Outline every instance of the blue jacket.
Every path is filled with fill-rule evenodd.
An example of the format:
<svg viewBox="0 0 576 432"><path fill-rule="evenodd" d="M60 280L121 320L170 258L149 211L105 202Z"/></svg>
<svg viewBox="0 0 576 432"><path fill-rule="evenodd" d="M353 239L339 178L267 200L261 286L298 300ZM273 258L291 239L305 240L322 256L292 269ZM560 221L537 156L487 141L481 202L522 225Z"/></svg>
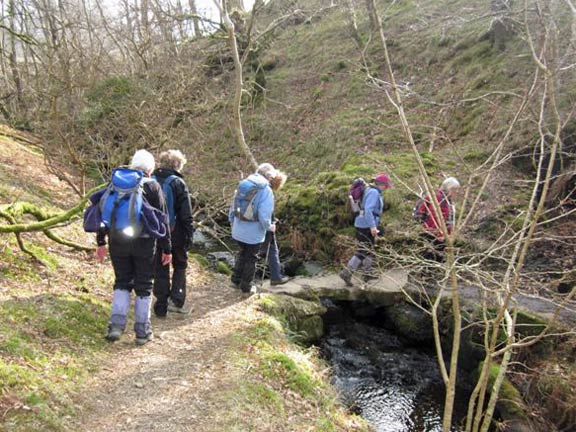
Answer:
<svg viewBox="0 0 576 432"><path fill-rule="evenodd" d="M229 212L229 219L232 226L232 237L238 241L249 244L258 244L264 242L266 232L270 227L272 223L272 214L274 210L274 196L267 179L259 173L249 175L248 180L263 186L255 195L253 207L258 220L253 222L251 221L244 221L234 217L234 205L231 206Z"/></svg>
<svg viewBox="0 0 576 432"><path fill-rule="evenodd" d="M368 228L377 227L379 223L380 217L383 211L383 199L380 190L375 187L368 186L365 191L361 203L361 207L362 211L355 219L354 227L359 228Z"/></svg>

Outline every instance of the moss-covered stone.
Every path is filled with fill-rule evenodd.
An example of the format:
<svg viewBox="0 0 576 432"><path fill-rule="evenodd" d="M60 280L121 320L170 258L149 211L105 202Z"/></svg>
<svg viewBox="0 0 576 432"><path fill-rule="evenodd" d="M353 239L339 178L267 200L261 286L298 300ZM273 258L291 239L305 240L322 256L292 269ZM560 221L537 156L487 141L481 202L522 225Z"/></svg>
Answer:
<svg viewBox="0 0 576 432"><path fill-rule="evenodd" d="M412 341L419 342L433 342L433 336L432 320L430 315L422 310L412 305L405 303L400 303L387 308L386 313L393 323L397 333Z"/></svg>
<svg viewBox="0 0 576 432"><path fill-rule="evenodd" d="M298 241L295 248L297 252L303 252L315 259L334 259L337 253L336 245L342 243L337 237L339 233L350 233L354 220L348 206L348 190L353 180L359 176L367 180L379 172L387 171L403 181L413 183L418 171L414 155L410 153L399 153L383 155L378 153L351 156L338 171L319 172L309 183L303 184L289 182L278 198L276 213L286 226L291 227L291 237L297 237ZM406 215L410 214L414 199L395 189L384 191L384 199L388 207L382 218L382 224L394 226L401 225L405 229ZM427 169L431 174L435 173L438 167L434 156L424 152L421 156Z"/></svg>
<svg viewBox="0 0 576 432"><path fill-rule="evenodd" d="M502 420L508 425L508 431L515 432L531 432L532 430L529 421L528 409L523 399L519 390L505 377L500 389L496 408ZM489 372L488 389L491 389L500 371L500 365L496 364L491 364ZM481 362L475 375L478 377L483 364Z"/></svg>
<svg viewBox="0 0 576 432"><path fill-rule="evenodd" d="M323 321L321 317L317 315L304 318L298 323L298 331L304 335L305 335L304 341L309 342L317 341L323 336L324 332Z"/></svg>
<svg viewBox="0 0 576 432"><path fill-rule="evenodd" d="M307 343L318 340L323 334L323 323L320 316L326 312L326 308L321 304L319 300L307 300L279 294L264 294L258 301L260 308L265 312L277 318L286 324L289 330L294 333L297 340Z"/></svg>

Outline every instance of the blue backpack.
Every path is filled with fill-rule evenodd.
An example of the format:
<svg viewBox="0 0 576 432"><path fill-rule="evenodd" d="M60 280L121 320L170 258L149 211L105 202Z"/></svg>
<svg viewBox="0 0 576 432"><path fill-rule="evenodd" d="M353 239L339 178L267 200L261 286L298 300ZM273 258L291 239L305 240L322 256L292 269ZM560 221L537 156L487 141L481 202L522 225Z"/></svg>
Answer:
<svg viewBox="0 0 576 432"><path fill-rule="evenodd" d="M170 184L179 177L175 175L170 175L161 181L155 176L152 177L161 184L163 193L165 199L168 212L170 229L173 230L176 222L175 205L174 194L173 189Z"/></svg>
<svg viewBox="0 0 576 432"><path fill-rule="evenodd" d="M240 219L240 220L253 222L258 220L257 210L254 206L254 200L258 191L263 189L267 184L258 184L247 179L240 182L234 196L233 209L234 216Z"/></svg>
<svg viewBox="0 0 576 432"><path fill-rule="evenodd" d="M141 233L143 226L142 219L143 195L143 182L144 176L141 171L125 168L115 168L112 173L112 180L102 196L99 204L102 224L109 229L110 235L115 235L120 234L128 238L137 238Z"/></svg>

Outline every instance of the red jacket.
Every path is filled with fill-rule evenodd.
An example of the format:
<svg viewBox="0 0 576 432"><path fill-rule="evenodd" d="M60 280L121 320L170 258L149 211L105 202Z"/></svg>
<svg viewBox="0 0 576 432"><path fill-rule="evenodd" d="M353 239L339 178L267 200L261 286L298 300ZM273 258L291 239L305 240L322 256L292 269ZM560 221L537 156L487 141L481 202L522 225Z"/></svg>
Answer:
<svg viewBox="0 0 576 432"><path fill-rule="evenodd" d="M436 216L433 205L428 196L420 206L427 208L425 210L426 216L422 223L423 227L437 237L438 239L443 240L443 235L439 221ZM441 212L447 226L448 233L451 233L454 223L455 214L454 207L448 195L443 190L439 189L436 193L436 198L440 206ZM424 209L420 210L424 212Z"/></svg>

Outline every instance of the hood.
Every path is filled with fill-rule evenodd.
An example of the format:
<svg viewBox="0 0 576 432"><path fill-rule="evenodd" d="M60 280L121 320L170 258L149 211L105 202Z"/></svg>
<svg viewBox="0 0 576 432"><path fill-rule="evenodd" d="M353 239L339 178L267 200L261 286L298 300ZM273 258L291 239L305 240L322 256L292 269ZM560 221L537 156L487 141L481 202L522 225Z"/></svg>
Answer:
<svg viewBox="0 0 576 432"><path fill-rule="evenodd" d="M261 174L255 173L250 175L247 178L247 180L255 184L261 189L269 185L269 181L263 176Z"/></svg>
<svg viewBox="0 0 576 432"><path fill-rule="evenodd" d="M178 171L168 168L157 168L152 175L158 178L164 179L172 175L174 175L178 177L183 178L182 173L181 175Z"/></svg>

